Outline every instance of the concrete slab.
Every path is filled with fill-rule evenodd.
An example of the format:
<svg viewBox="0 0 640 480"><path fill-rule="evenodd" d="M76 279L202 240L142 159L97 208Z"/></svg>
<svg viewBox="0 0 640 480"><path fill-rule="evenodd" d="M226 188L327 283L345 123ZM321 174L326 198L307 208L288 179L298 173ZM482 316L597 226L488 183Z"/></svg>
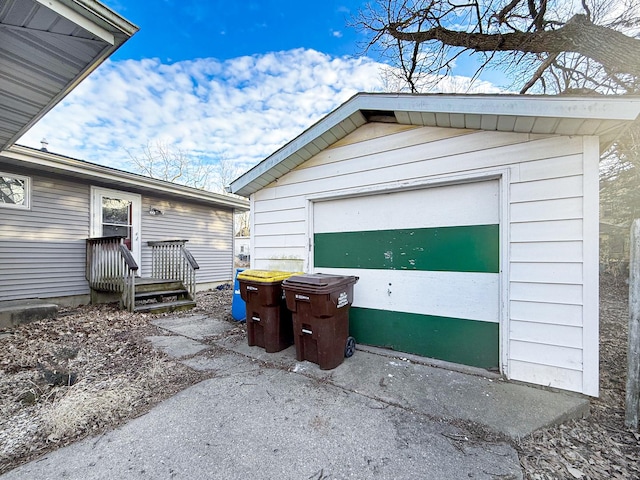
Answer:
<svg viewBox="0 0 640 480"><path fill-rule="evenodd" d="M267 355L261 347L252 347L236 339L228 339L223 343L225 347L244 355L276 365L283 369L306 375L385 403L402 406L433 418L471 422L481 425L514 439L521 438L541 428L573 418L579 418L589 414L589 402L587 398L569 393L556 392L505 381L492 374L488 376L473 375L417 363L396 352L380 349L375 353L364 351L359 348L354 355L335 369L327 371L322 370L315 364L307 361L299 362L295 359L295 350L293 346L281 352Z"/></svg>
<svg viewBox="0 0 640 480"><path fill-rule="evenodd" d="M482 441L463 428L431 420L425 416L326 384L305 376L269 367L241 375L213 378L188 389L164 402L149 413L112 432L61 449L3 475L2 480L59 478L88 480L114 478L140 479L159 478L190 479L228 479L233 478L278 479L376 478L381 480L470 478L479 479L522 479L517 453L508 443Z"/></svg>
<svg viewBox="0 0 640 480"><path fill-rule="evenodd" d="M150 336L145 338L153 344L154 347L163 351L170 356L178 359L194 355L210 347L209 346L185 337L177 335L168 335L166 336Z"/></svg>
<svg viewBox="0 0 640 480"><path fill-rule="evenodd" d="M0 328L13 328L20 325L47 318L55 318L58 311L58 305L38 299L32 299L28 300L24 300L6 301L0 302Z"/></svg>
<svg viewBox="0 0 640 480"><path fill-rule="evenodd" d="M192 315L190 316L177 316L159 319L152 321L151 323L161 328L186 337L196 340L202 340L209 337L213 337L224 334L234 326L226 321L217 319L206 315Z"/></svg>
<svg viewBox="0 0 640 480"><path fill-rule="evenodd" d="M176 335L148 337L155 345L194 369L211 371L214 378L187 389L119 429L64 448L1 476L2 480L29 478L34 479L63 478L87 480L109 478L147 479L152 478L230 478L283 479L376 478L385 479L522 478L518 457L508 438L518 438L551 423L587 413L589 400L580 396L550 391L503 381L498 376L477 370L454 371L420 362L420 358L380 349L359 347L354 356L335 369L323 372L315 363L296 361L294 347L272 354L259 347L248 347L245 336L227 334L235 325L201 316L160 319L159 326L173 332L180 331L191 337Z"/></svg>
<svg viewBox="0 0 640 480"><path fill-rule="evenodd" d="M235 375L252 372L256 372L263 367L262 363L255 359L251 358L231 352L221 355L219 350L213 349L187 359L181 360L181 363L197 371L207 371L219 377Z"/></svg>

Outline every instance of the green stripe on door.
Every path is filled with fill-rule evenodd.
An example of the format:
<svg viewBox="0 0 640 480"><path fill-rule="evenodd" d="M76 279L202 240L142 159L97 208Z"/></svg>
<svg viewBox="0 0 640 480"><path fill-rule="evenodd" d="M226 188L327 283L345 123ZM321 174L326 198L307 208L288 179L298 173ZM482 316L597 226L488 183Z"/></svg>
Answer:
<svg viewBox="0 0 640 480"><path fill-rule="evenodd" d="M499 367L499 324L495 323L417 314L351 307L350 312L350 334L359 343L388 348L399 351L487 369Z"/></svg>
<svg viewBox="0 0 640 480"><path fill-rule="evenodd" d="M473 272L495 273L499 272L499 224L482 225L405 229L351 232L319 233L314 234L314 267L378 269Z"/></svg>

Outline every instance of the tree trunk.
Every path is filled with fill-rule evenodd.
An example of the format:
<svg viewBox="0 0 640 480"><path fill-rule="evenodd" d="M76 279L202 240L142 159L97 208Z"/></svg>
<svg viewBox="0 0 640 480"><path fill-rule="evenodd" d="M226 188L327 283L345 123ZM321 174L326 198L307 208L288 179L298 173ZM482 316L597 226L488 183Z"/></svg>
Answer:
<svg viewBox="0 0 640 480"><path fill-rule="evenodd" d="M470 33L450 30L439 26L424 31L410 32L400 31L401 23L390 24L387 30L390 35L397 39L410 42L439 41L446 45L484 52L499 51L512 51L528 53L538 53L559 54L565 52L573 52L592 59L604 66L609 72L640 76L640 41L615 30L597 25L588 20L586 16L577 14L562 27L556 30L533 32L516 32L501 34Z"/></svg>

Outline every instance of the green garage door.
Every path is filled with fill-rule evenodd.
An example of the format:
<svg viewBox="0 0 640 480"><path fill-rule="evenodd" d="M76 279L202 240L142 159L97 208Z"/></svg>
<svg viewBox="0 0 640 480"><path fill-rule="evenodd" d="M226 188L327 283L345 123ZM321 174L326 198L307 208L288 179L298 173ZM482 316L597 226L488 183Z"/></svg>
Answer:
<svg viewBox="0 0 640 480"><path fill-rule="evenodd" d="M313 263L315 272L357 275L360 279L356 286L350 318L351 332L358 342L484 368L498 368L499 364L500 269L499 210L499 181L487 181L341 199L314 203Z"/></svg>

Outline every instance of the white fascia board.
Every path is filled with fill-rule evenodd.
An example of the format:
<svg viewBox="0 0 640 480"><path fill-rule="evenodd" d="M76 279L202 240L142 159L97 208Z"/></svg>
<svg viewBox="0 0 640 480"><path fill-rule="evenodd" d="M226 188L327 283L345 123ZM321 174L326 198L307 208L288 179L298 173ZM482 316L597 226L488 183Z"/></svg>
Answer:
<svg viewBox="0 0 640 480"><path fill-rule="evenodd" d="M57 0L36 0L37 2L77 25L87 31L98 37L110 45L115 45L115 36L110 32L98 25L93 21Z"/></svg>
<svg viewBox="0 0 640 480"><path fill-rule="evenodd" d="M115 182L119 184L154 191L161 194L168 194L222 206L230 207L240 210L248 210L249 201L241 198L236 198L160 180L107 167L49 153L35 150L25 147L15 145L1 152L1 156L7 157L21 162L34 168L60 172L80 178L94 179L99 182Z"/></svg>
<svg viewBox="0 0 640 480"><path fill-rule="evenodd" d="M245 193L244 188L257 179L322 135L326 132L339 125L353 114L360 111L356 104L357 96L354 96L342 105L317 122L293 140L285 145L254 167L231 183L230 188L231 192L248 197L254 190Z"/></svg>
<svg viewBox="0 0 640 480"><path fill-rule="evenodd" d="M444 95L440 94L430 95L384 94L364 94L354 97L361 109L416 112L502 115L534 117L574 118L633 121L640 115L640 97L604 96L595 98L591 97L542 96L524 95Z"/></svg>
<svg viewBox="0 0 640 480"><path fill-rule="evenodd" d="M501 116L541 118L595 119L628 122L635 120L640 114L640 97L580 97L517 95L448 95L444 94L424 95L402 94L358 93L300 135L231 183L230 191L246 197L257 190L250 185L256 180L323 134L361 110L396 112L414 112L424 114L433 114L442 113L485 116Z"/></svg>
<svg viewBox="0 0 640 480"><path fill-rule="evenodd" d="M100 2L95 0L58 0L74 9L82 9L82 11L89 11L95 18L98 23L103 23L104 26L114 28L123 33L126 37L130 37L139 31L139 27L126 19L111 9Z"/></svg>

